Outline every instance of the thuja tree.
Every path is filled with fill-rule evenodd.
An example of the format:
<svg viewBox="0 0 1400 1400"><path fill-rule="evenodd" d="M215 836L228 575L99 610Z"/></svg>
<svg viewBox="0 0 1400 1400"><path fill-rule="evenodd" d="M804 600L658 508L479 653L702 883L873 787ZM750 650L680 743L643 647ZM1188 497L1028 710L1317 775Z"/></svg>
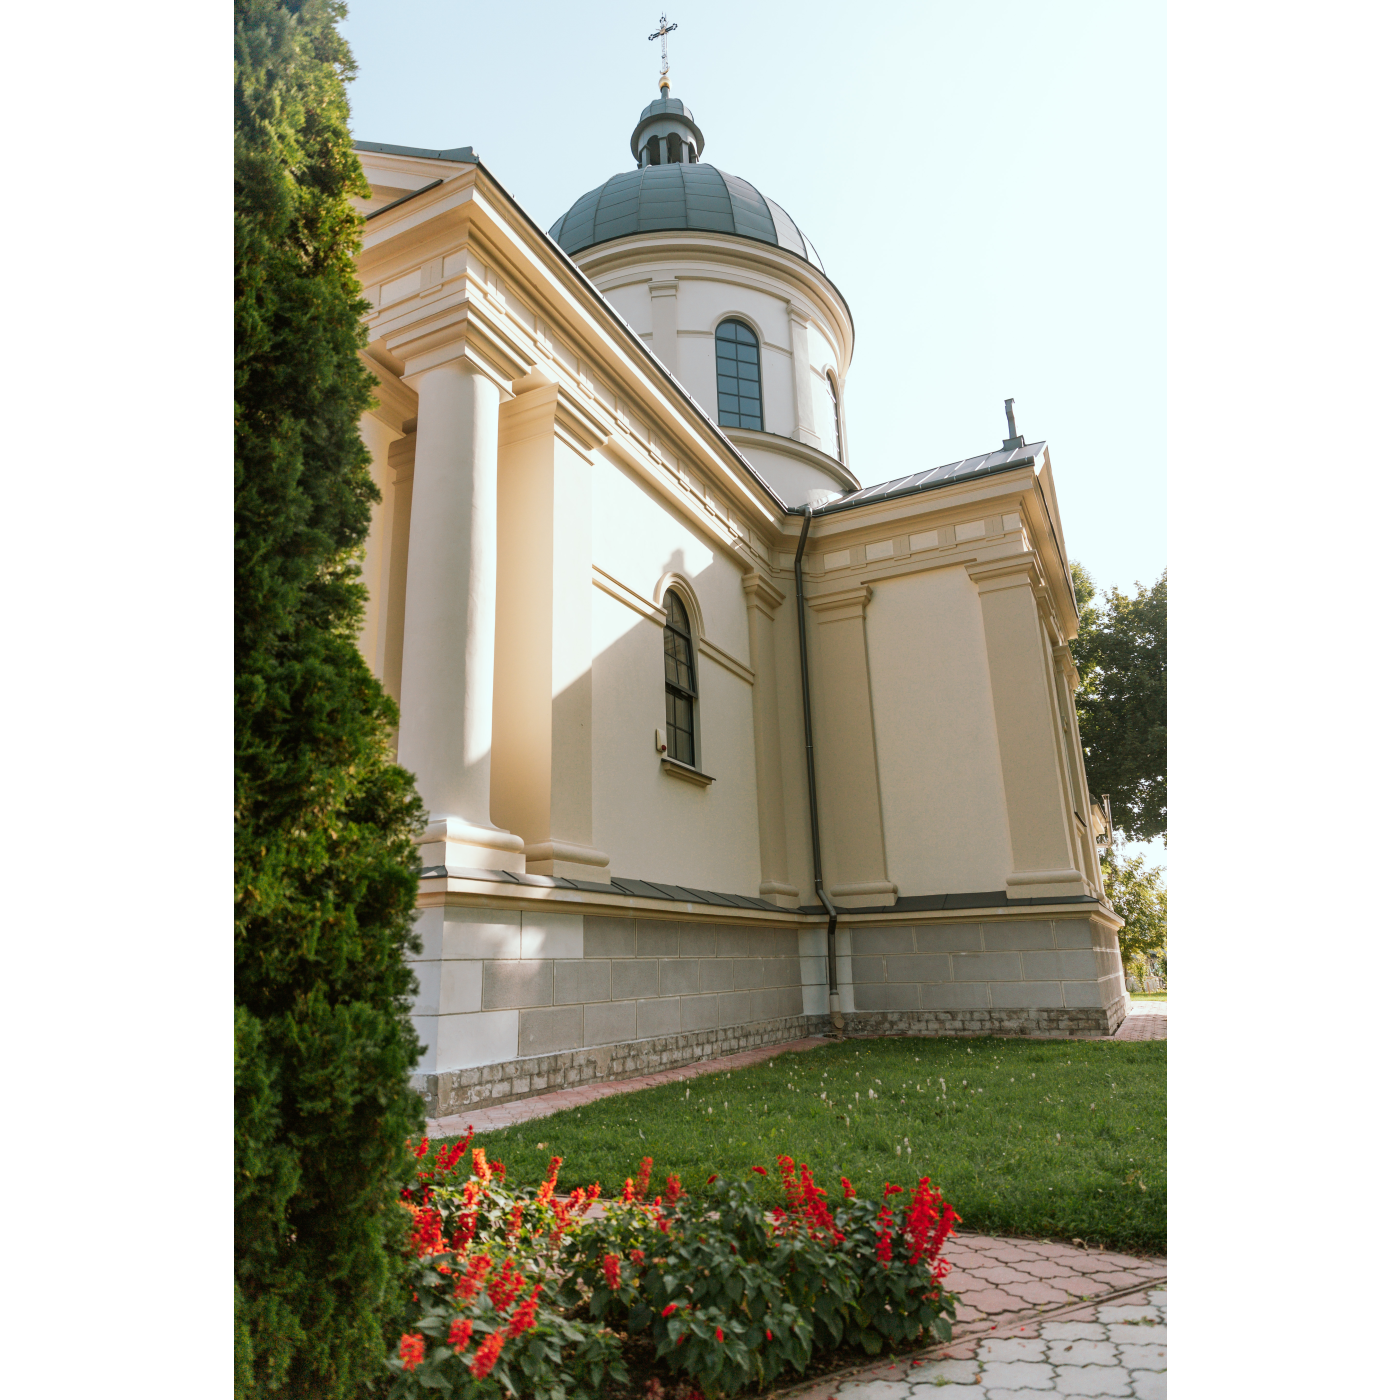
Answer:
<svg viewBox="0 0 1400 1400"><path fill-rule="evenodd" d="M348 1397L379 1373L402 1301L400 1187L410 1173L403 1142L421 1126L422 1110L407 1082L419 1049L407 1014L417 863L413 838L423 815L410 775L393 764L389 741L396 713L356 650L364 596L355 562L376 496L356 422L371 399L371 381L357 360L363 306L352 270L359 222L347 196L367 191L350 144L345 86L353 62L334 26L345 7L327 0L239 0L235 7L235 743L235 1274L237 1391L241 1395Z"/></svg>
<svg viewBox="0 0 1400 1400"><path fill-rule="evenodd" d="M1110 588L1095 603L1095 584L1080 564L1071 565L1080 615L1079 634L1070 649L1083 683L1076 704L1090 792L1109 795L1115 827L1131 840L1148 840L1167 833L1167 572L1148 588L1138 583L1134 597Z"/></svg>

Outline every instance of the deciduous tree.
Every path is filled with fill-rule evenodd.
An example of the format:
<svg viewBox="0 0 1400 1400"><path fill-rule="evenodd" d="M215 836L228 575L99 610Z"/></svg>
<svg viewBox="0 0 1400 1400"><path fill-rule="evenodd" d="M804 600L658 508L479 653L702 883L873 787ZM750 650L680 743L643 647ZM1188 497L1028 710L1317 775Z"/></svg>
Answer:
<svg viewBox="0 0 1400 1400"><path fill-rule="evenodd" d="M1082 681L1076 704L1090 792L1109 795L1116 830L1133 840L1148 840L1167 833L1167 572L1148 588L1138 584L1132 597L1115 588L1106 590L1096 604L1094 582L1077 562L1071 566L1080 616L1079 634L1070 649Z"/></svg>

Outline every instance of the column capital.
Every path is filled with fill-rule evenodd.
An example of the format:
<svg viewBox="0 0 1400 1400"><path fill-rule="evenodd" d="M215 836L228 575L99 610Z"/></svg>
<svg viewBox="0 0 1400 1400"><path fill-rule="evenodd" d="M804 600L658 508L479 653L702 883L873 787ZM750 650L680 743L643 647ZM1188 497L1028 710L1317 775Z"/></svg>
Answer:
<svg viewBox="0 0 1400 1400"><path fill-rule="evenodd" d="M470 292L454 305L386 336L385 343L390 352L405 364L404 382L415 389L414 378L459 359L466 360L472 369L491 379L502 393L510 393L510 386L529 372L538 353L519 331L493 312L484 299Z"/></svg>
<svg viewBox="0 0 1400 1400"><path fill-rule="evenodd" d="M525 382L529 386L518 392L501 409L501 443L516 442L551 431L585 457L603 445L614 433L615 425L605 409L565 381L552 380L537 366Z"/></svg>
<svg viewBox="0 0 1400 1400"><path fill-rule="evenodd" d="M1013 555L980 561L972 561L965 565L968 575L978 586L979 593L984 594L1008 588L1029 587L1036 591L1042 591L1046 585L1037 557L1033 552L1022 552Z"/></svg>
<svg viewBox="0 0 1400 1400"><path fill-rule="evenodd" d="M863 619L866 605L873 595L873 588L863 584L856 587L808 597L806 602L813 611L824 615L819 618L820 623L829 623L859 618Z"/></svg>
<svg viewBox="0 0 1400 1400"><path fill-rule="evenodd" d="M1059 668L1073 691L1077 691L1082 685L1082 681L1071 654L1068 644L1063 642L1053 646L1053 654Z"/></svg>
<svg viewBox="0 0 1400 1400"><path fill-rule="evenodd" d="M784 601L786 596L755 570L744 575L741 582L746 598L746 606L751 609L757 609L771 619Z"/></svg>

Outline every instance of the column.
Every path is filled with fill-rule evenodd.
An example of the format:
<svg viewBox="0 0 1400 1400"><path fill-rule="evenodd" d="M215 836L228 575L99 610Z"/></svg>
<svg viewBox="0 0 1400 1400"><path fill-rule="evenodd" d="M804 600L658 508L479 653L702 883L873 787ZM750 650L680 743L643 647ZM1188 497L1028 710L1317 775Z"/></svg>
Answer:
<svg viewBox="0 0 1400 1400"><path fill-rule="evenodd" d="M527 872L603 884L609 881L609 856L592 846L592 464L586 453L602 439L562 401L560 385L550 384L519 395L501 409L497 659L494 706L496 743L492 780L492 817L523 838Z"/></svg>
<svg viewBox="0 0 1400 1400"><path fill-rule="evenodd" d="M389 458L392 444L403 437L402 433L371 411L360 416L360 434L371 454L370 471L382 500L372 508L370 529L366 540L361 576L369 595L366 605L359 641L360 650L372 672L383 683L385 675L385 645L389 588L388 583L393 529L394 487Z"/></svg>
<svg viewBox="0 0 1400 1400"><path fill-rule="evenodd" d="M678 373L677 346L677 332L678 318L677 304L678 282L676 278L664 279L653 279L649 282L652 316L651 350L673 374Z"/></svg>
<svg viewBox="0 0 1400 1400"><path fill-rule="evenodd" d="M493 677L495 643L498 390L490 378L459 355L409 377L420 398L406 585L398 760L414 774L430 818L421 849L424 866L524 870L523 844L519 837L494 827L490 817Z"/></svg>
<svg viewBox="0 0 1400 1400"><path fill-rule="evenodd" d="M812 379L807 318L789 304L788 308L792 362L795 425L790 435L795 440L811 447L820 448L822 440L816 430L812 394Z"/></svg>
<svg viewBox="0 0 1400 1400"><path fill-rule="evenodd" d="M865 608L873 590L864 584L807 599L818 626L811 629L817 641L812 678L815 715L817 776L825 878L833 902L852 908L887 907L897 898L897 888L887 877L865 630Z"/></svg>
<svg viewBox="0 0 1400 1400"><path fill-rule="evenodd" d="M1060 769L1057 713L1047 661L1046 641L1036 599L1039 572L1033 556L1023 555L967 568L979 590L1013 861L1006 883L1009 898L1024 898L1092 894L1094 889L1074 863L1070 813Z"/></svg>
<svg viewBox="0 0 1400 1400"><path fill-rule="evenodd" d="M789 881L779 727L774 629L775 614L785 597L757 572L750 572L742 580L746 598L751 662L756 677L752 688L761 879L759 896L787 908L798 908L800 892Z"/></svg>

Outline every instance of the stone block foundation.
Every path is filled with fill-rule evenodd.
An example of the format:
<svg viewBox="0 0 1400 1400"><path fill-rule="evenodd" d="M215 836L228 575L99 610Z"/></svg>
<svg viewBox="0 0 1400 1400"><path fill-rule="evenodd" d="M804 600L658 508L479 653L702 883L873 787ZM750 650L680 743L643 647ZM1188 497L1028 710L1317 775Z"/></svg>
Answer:
<svg viewBox="0 0 1400 1400"><path fill-rule="evenodd" d="M647 1039L516 1059L494 1064L412 1076L413 1087L425 1097L428 1118L438 1118L467 1111L477 1104L509 1102L561 1089L634 1077L738 1052L832 1032L829 1017L822 1015L798 1015L745 1025L690 1031Z"/></svg>

